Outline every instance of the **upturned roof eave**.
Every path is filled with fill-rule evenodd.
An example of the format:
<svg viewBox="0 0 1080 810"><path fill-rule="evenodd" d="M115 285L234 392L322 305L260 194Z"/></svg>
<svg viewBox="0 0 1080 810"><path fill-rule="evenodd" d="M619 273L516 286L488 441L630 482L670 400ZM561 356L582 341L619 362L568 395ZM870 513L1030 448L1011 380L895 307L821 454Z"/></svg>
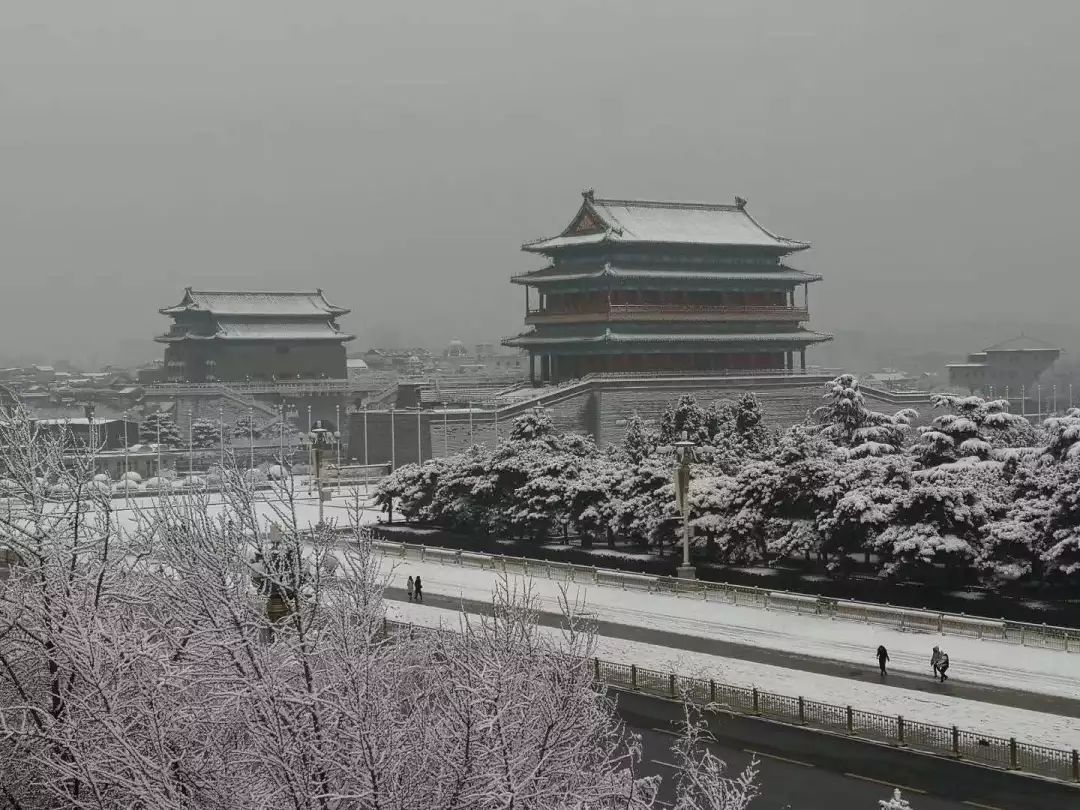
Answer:
<svg viewBox="0 0 1080 810"><path fill-rule="evenodd" d="M235 342L252 341L261 342L266 341L289 342L349 342L356 339L356 335L345 333L321 336L304 336L300 337L280 335L250 336L238 336L216 333L212 335L198 335L189 333L184 335L160 335L154 337L154 341L165 344L182 342L190 340L199 342L214 341L224 341Z"/></svg>
<svg viewBox="0 0 1080 810"><path fill-rule="evenodd" d="M545 255L553 255L566 251L603 244L635 246L679 247L702 247L758 249L777 252L782 256L812 248L812 243L776 238L776 243L694 241L690 240L666 241L630 238L623 236L608 236L604 234L602 239L590 238L598 235L588 235L580 237L567 237L559 236L521 244L521 251Z"/></svg>
<svg viewBox="0 0 1080 810"><path fill-rule="evenodd" d="M227 317L263 317L294 318L317 317L323 315L337 317L351 313L350 309L331 304L326 298L322 289L308 290L261 291L251 290L196 290L189 286L185 288L184 296L179 304L157 309L160 314L168 316L190 312L200 312ZM316 299L321 303L323 312L298 313L286 313L271 311L256 312L250 311L238 312L208 308L201 305L192 299L201 295L231 295L236 296L249 295L304 296Z"/></svg>
<svg viewBox="0 0 1080 810"><path fill-rule="evenodd" d="M698 280L713 279L780 281L795 283L813 283L823 280L822 275L786 267L780 270L755 272L719 269L712 271L688 271L671 269L663 270L634 270L615 268L613 272L600 269L592 272L555 274L544 275L550 268L518 274L510 278L511 284L528 285L584 280L604 277L606 271L610 276L633 279L636 275L645 278L662 278L664 274L670 274L670 278L683 280L690 279Z"/></svg>

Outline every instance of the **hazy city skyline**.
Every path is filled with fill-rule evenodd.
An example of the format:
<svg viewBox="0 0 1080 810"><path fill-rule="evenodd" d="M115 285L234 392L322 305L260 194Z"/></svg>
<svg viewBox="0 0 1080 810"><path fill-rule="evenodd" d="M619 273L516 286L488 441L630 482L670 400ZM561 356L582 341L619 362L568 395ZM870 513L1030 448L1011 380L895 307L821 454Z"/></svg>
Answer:
<svg viewBox="0 0 1080 810"><path fill-rule="evenodd" d="M988 2L919 3L598 2L314 3L257 2L149 4L129 0L48 6L16 0L0 20L0 273L0 356L131 362L161 356L151 338L168 325L156 309L177 302L184 287L282 289L323 287L333 302L354 310L341 325L359 336L350 352L376 344L490 341L521 330L523 300L508 276L540 265L518 245L564 228L587 186L606 196L728 202L739 193L765 227L815 244L792 263L825 277L812 291L813 329L839 334L836 346L810 350L811 361L844 357L843 334L872 330L883 340L920 331L931 345L960 352L980 347L955 343L1043 330L1075 351L1072 304L1080 292L1070 223L1080 166L1075 93L1080 25L1072 4Z"/></svg>

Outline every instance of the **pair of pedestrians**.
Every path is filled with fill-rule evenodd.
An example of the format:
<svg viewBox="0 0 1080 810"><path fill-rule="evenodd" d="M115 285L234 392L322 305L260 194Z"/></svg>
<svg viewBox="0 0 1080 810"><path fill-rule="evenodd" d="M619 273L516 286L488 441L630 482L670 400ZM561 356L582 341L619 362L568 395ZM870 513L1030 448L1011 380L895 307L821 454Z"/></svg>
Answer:
<svg viewBox="0 0 1080 810"><path fill-rule="evenodd" d="M949 656L937 646L934 646L930 662L936 677L940 677L940 681L943 682L949 677L945 674L949 667ZM888 652L884 645L879 645L877 652L877 658L879 663L880 673L882 677L887 676L886 664L890 660Z"/></svg>
<svg viewBox="0 0 1080 810"><path fill-rule="evenodd" d="M409 602L415 601L419 602L423 601L423 588L421 578L418 574L417 577L409 576L407 580L407 591Z"/></svg>

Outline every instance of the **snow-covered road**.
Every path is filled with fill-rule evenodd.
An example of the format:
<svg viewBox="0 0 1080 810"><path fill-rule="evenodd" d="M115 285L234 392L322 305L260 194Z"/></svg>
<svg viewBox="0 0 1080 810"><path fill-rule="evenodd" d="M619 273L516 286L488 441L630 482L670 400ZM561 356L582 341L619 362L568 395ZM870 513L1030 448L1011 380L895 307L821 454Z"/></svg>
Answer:
<svg viewBox="0 0 1080 810"><path fill-rule="evenodd" d="M948 651L952 660L951 676L964 681L1080 699L1080 655L993 642L899 631L874 625L744 607L580 583L565 585L569 599L584 601L586 612L611 622L851 662L876 671L875 650L880 643L888 647L892 668L931 678L928 656L935 643ZM954 725L997 736L1014 736L1042 745L1071 748L1080 746L1080 719L869 683L621 639L599 638L599 656L610 660L792 695L944 725ZM386 556L384 562L391 586L403 588L407 576L420 574L428 594L489 602L497 572ZM390 616L420 623L457 620L449 611L422 605L389 603ZM531 577L531 589L545 611L559 612L560 582ZM526 577L510 574L511 581L521 585Z"/></svg>
<svg viewBox="0 0 1080 810"><path fill-rule="evenodd" d="M951 676L972 682L1080 699L1080 654L1024 647L1005 643L891 629L876 625L703 601L699 599L618 589L610 586L568 583L568 597L584 601L587 611L611 622L760 647L799 652L812 656L849 662L874 670L877 645L886 645L893 669L931 677L929 660L933 646L939 645L951 655ZM394 584L403 588L405 576L421 574L429 592L488 601L498 574L492 571L428 562L387 558L387 562L396 564ZM545 610L559 612L560 582L533 577L530 584ZM519 582L521 575L510 575Z"/></svg>
<svg viewBox="0 0 1080 810"><path fill-rule="evenodd" d="M992 736L1009 738L1066 750L1080 747L1080 719L895 688L880 684L855 682L847 679L625 640L598 637L595 654L603 660L629 664L746 687L754 687L777 694L796 696L883 714L901 715L909 720L965 729ZM422 604L387 601L387 614L390 619L426 626L448 626L456 630L460 628L460 616L451 611ZM410 563L394 571L393 580L420 572L425 584L425 591L441 590L446 583L438 584L432 575ZM553 628L542 628L544 632L559 633Z"/></svg>

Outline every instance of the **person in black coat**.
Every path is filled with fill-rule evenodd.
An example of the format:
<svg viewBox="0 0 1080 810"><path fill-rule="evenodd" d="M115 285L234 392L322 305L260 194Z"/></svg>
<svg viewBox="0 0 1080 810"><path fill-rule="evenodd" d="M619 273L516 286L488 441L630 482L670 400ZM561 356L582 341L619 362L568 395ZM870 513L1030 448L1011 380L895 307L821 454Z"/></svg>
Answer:
<svg viewBox="0 0 1080 810"><path fill-rule="evenodd" d="M948 677L946 674L950 663L948 654L942 651L940 659L937 666L937 671L940 677L940 681L943 683Z"/></svg>
<svg viewBox="0 0 1080 810"><path fill-rule="evenodd" d="M880 673L883 677L887 674L886 669L886 663L890 660L887 649L884 645L879 645L877 652L877 657L880 669Z"/></svg>
<svg viewBox="0 0 1080 810"><path fill-rule="evenodd" d="M421 578L418 574L414 580L413 584L415 596L415 599L417 602L422 601L422 585Z"/></svg>

